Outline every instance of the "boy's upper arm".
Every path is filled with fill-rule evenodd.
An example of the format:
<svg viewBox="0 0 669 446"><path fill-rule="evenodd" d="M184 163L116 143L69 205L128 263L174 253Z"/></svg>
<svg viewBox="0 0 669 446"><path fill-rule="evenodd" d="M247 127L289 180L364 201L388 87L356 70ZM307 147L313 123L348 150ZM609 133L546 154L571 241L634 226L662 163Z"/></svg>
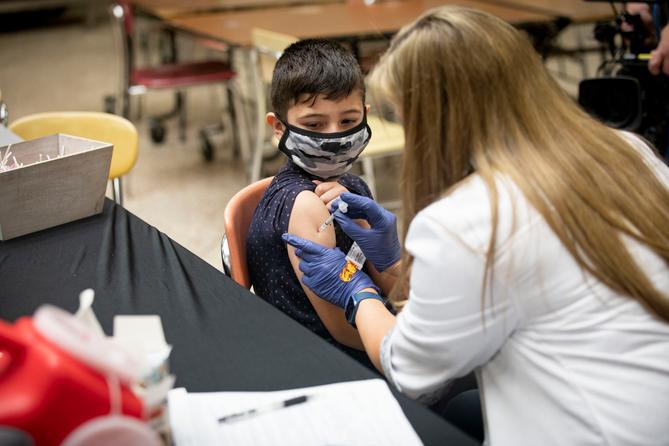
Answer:
<svg viewBox="0 0 669 446"><path fill-rule="evenodd" d="M333 224L329 226L319 234L318 229L321 225L330 215L324 204L316 194L310 191L302 191L296 196L289 221L289 225L288 229L289 233L294 234L306 239L320 244L329 248L334 247L336 242Z"/></svg>
<svg viewBox="0 0 669 446"><path fill-rule="evenodd" d="M295 199L289 222L288 231L290 233L330 248L336 245L334 226L330 225L319 234L318 229L330 214L321 200L316 194L310 191L302 191ZM301 283L302 273L299 269L300 259L295 255L293 246L287 246L288 254L295 273L300 283L316 312L332 336L340 342L352 347L362 349L362 344L356 331L347 323L342 309L322 299Z"/></svg>

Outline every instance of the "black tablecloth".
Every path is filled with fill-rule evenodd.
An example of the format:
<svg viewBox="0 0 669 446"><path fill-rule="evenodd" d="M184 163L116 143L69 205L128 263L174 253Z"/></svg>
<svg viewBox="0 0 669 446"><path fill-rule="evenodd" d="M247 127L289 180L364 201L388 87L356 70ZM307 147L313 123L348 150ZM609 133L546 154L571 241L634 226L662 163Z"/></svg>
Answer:
<svg viewBox="0 0 669 446"><path fill-rule="evenodd" d="M177 377L176 385L186 387L190 391L268 391L379 377L235 283L223 274L133 215L107 199L103 214L0 243L0 318L13 321L22 316L31 315L41 303L52 303L73 313L77 309L79 292L86 288L95 288L96 296L93 308L107 334L111 334L114 314L157 314L161 316L166 338L173 348L169 366ZM403 410L425 444L475 444L460 432L420 405L396 393Z"/></svg>

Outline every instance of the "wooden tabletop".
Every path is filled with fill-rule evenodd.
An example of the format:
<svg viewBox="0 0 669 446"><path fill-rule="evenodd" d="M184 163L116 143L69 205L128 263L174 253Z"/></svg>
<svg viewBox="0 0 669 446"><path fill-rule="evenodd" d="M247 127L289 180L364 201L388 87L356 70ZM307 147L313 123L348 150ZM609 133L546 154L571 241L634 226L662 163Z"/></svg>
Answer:
<svg viewBox="0 0 669 446"><path fill-rule="evenodd" d="M479 0L491 4L495 4L532 12L551 15L559 17L566 17L575 23L589 23L603 20L612 19L614 15L613 10L608 2L603 2L579 0Z"/></svg>
<svg viewBox="0 0 669 446"><path fill-rule="evenodd" d="M170 19L185 16L206 13L269 7L292 6L307 4L340 3L345 0L132 0L133 5L141 11L152 16L162 19Z"/></svg>
<svg viewBox="0 0 669 446"><path fill-rule="evenodd" d="M527 23L540 23L553 20L554 16L473 0L406 0L376 3L369 6L345 3L287 7L207 14L173 19L167 21L170 26L204 37L219 40L231 45L251 46L251 29L255 27L291 35L301 39L310 38L335 38L381 36L396 32L404 25L410 22L429 9L445 5L456 5L469 7L489 12L514 25L521 25Z"/></svg>

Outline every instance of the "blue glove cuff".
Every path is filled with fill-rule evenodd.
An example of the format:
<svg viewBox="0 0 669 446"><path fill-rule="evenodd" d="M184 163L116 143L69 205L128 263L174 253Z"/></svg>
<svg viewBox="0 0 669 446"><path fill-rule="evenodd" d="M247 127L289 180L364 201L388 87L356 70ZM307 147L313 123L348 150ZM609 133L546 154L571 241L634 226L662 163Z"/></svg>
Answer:
<svg viewBox="0 0 669 446"><path fill-rule="evenodd" d="M374 266L378 268L377 269L379 272L383 272L390 267L396 263L401 259L401 249L399 246L393 251L393 256L388 259L388 261L378 266L375 263Z"/></svg>

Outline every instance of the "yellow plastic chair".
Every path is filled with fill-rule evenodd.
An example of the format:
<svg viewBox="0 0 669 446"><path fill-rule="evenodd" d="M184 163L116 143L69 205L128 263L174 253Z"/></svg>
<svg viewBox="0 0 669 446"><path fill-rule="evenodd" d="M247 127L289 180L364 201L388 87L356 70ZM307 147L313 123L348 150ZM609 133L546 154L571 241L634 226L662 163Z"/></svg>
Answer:
<svg viewBox="0 0 669 446"><path fill-rule="evenodd" d="M263 154L267 146L265 116L267 111L265 106L267 102L266 93L267 84L271 81L274 65L286 47L298 40L296 37L259 28L253 28L251 32L254 49L252 53L252 59L256 64L255 82L256 110L256 145L253 152L250 178L252 182L258 181L261 175ZM359 160L362 165L363 175L375 199L377 195L373 163L374 159L402 153L405 142L403 129L401 125L384 119L375 115L368 115L368 123L372 131L372 137L368 145L361 154ZM388 207L396 207L396 202L383 204Z"/></svg>
<svg viewBox="0 0 669 446"><path fill-rule="evenodd" d="M113 144L113 151L109 174L109 178L112 182L113 198L118 204L123 205L121 177L129 172L135 164L138 156L138 134L134 125L126 119L115 115L98 112L50 112L30 115L19 119L10 124L9 129L25 140L35 139L57 133L63 133Z"/></svg>

